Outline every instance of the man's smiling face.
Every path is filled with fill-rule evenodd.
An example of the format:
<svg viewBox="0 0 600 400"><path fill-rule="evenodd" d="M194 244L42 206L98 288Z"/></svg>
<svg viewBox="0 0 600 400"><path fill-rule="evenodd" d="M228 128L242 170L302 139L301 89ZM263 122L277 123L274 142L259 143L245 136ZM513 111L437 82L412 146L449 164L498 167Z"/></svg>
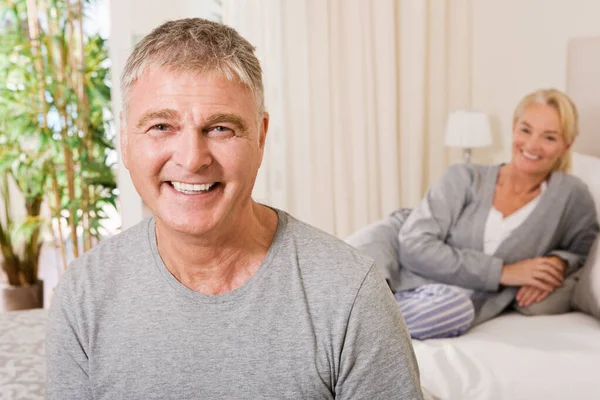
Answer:
<svg viewBox="0 0 600 400"><path fill-rule="evenodd" d="M235 222L251 206L251 194L262 159L269 116L258 112L254 96L247 87L235 81L229 81L219 75L172 71L166 69L150 68L132 86L128 95L125 119L121 123L121 147L124 164L128 169L135 187L160 224L171 230L196 236L231 228Z"/></svg>

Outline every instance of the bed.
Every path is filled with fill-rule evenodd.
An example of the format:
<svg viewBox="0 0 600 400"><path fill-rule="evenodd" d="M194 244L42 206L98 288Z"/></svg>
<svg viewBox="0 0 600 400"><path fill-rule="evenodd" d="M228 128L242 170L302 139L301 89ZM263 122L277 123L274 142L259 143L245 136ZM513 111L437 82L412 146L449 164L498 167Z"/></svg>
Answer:
<svg viewBox="0 0 600 400"><path fill-rule="evenodd" d="M579 312L570 312L562 315L530 317L515 313L508 313L481 325L459 338L414 341L414 346L421 373L422 386L431 394L433 399L452 400L600 400L600 381L596 372L600 359L600 251L597 243L583 272L596 271L585 276L596 295L590 301L596 304L588 311L597 317ZM600 38L583 38L572 40L569 45L567 91L579 107L581 135L575 144L573 172L587 183L596 201L596 208L600 213L600 142L597 132L600 121L600 80L597 75L600 70Z"/></svg>
<svg viewBox="0 0 600 400"><path fill-rule="evenodd" d="M420 369L422 386L436 399L453 400L484 400L488 399L533 400L541 399L548 400L558 399L597 400L600 396L600 384L596 369L600 362L600 322L584 313L572 312L563 315L528 317L514 313L506 314L476 327L466 335L457 339L441 339L413 342Z"/></svg>

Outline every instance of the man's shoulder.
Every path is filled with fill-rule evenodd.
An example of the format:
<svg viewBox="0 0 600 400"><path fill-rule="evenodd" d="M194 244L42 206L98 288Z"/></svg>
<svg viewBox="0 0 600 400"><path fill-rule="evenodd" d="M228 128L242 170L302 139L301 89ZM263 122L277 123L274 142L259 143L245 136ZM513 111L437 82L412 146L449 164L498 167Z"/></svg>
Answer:
<svg viewBox="0 0 600 400"><path fill-rule="evenodd" d="M289 232L294 238L299 249L305 251L309 254L326 255L334 261L341 262L356 262L357 264L370 266L374 261L361 253L354 247L343 241L343 240L316 227L293 217L288 214L287 216L288 220Z"/></svg>
<svg viewBox="0 0 600 400"><path fill-rule="evenodd" d="M283 251L293 251L298 261L298 266L305 272L319 276L331 283L338 281L341 285L362 280L373 266L374 261L344 241L309 224L287 215L288 220L287 239L283 245Z"/></svg>
<svg viewBox="0 0 600 400"><path fill-rule="evenodd" d="M114 236L104 239L94 247L71 262L61 280L73 281L83 285L85 281L92 281L96 284L103 280L120 279L122 274L129 274L128 270L134 269L136 264L145 263L152 256L150 248L148 231L151 218L146 218L134 226Z"/></svg>
<svg viewBox="0 0 600 400"><path fill-rule="evenodd" d="M142 221L130 228L109 238L103 240L72 263L74 265L118 257L124 257L135 259L139 252L143 251L147 252L149 248L149 237L148 232L151 222L151 218L144 218Z"/></svg>

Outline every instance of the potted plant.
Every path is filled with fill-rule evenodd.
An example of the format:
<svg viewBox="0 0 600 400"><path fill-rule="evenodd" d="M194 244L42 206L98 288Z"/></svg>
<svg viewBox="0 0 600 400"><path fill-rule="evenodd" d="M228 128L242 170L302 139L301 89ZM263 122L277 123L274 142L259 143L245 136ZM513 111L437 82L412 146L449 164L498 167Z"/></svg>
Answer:
<svg viewBox="0 0 600 400"><path fill-rule="evenodd" d="M41 244L41 232L43 220L40 216L43 197L43 170L32 166L35 161L14 153L7 145L1 152L0 161L0 191L5 215L0 220L0 242L1 256L0 263L6 275L8 285L4 285L0 290L0 310L14 310L43 307L43 284L38 279L38 267ZM25 216L19 223L15 223L11 203L11 179L16 182L17 187L26 187L23 193Z"/></svg>
<svg viewBox="0 0 600 400"><path fill-rule="evenodd" d="M116 184L112 168L116 162L112 131L110 127L110 90L107 42L97 34L89 35L84 34L84 1L56 0L9 0L4 2L0 12L0 140L3 150L0 154L0 170L6 178L2 199L10 199L10 181L14 181L14 189L22 195L26 210L24 219L16 223L9 200L5 200L2 255L10 287L35 285L29 281L37 279L37 262L40 252L40 241L45 240L55 244L60 251L63 269L67 262L93 246L103 234L102 229L107 207L116 207ZM16 260L37 259L35 264L9 262Z"/></svg>

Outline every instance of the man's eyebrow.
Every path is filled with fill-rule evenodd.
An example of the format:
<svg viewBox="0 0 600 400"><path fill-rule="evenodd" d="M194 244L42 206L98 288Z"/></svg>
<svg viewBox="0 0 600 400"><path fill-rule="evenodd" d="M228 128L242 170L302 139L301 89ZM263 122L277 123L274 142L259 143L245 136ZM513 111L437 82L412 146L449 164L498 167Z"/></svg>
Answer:
<svg viewBox="0 0 600 400"><path fill-rule="evenodd" d="M223 113L217 113L219 114L214 114L210 116L205 120L203 125L207 127L221 123L229 123L234 125L238 127L242 131L247 131L247 126L243 119L237 115L233 114Z"/></svg>
<svg viewBox="0 0 600 400"><path fill-rule="evenodd" d="M176 110L168 109L161 109L157 110L152 110L148 111L141 116L136 125L136 128L140 129L150 121L156 119L163 119L163 120L167 119L171 120L172 119L178 119L179 115Z"/></svg>

